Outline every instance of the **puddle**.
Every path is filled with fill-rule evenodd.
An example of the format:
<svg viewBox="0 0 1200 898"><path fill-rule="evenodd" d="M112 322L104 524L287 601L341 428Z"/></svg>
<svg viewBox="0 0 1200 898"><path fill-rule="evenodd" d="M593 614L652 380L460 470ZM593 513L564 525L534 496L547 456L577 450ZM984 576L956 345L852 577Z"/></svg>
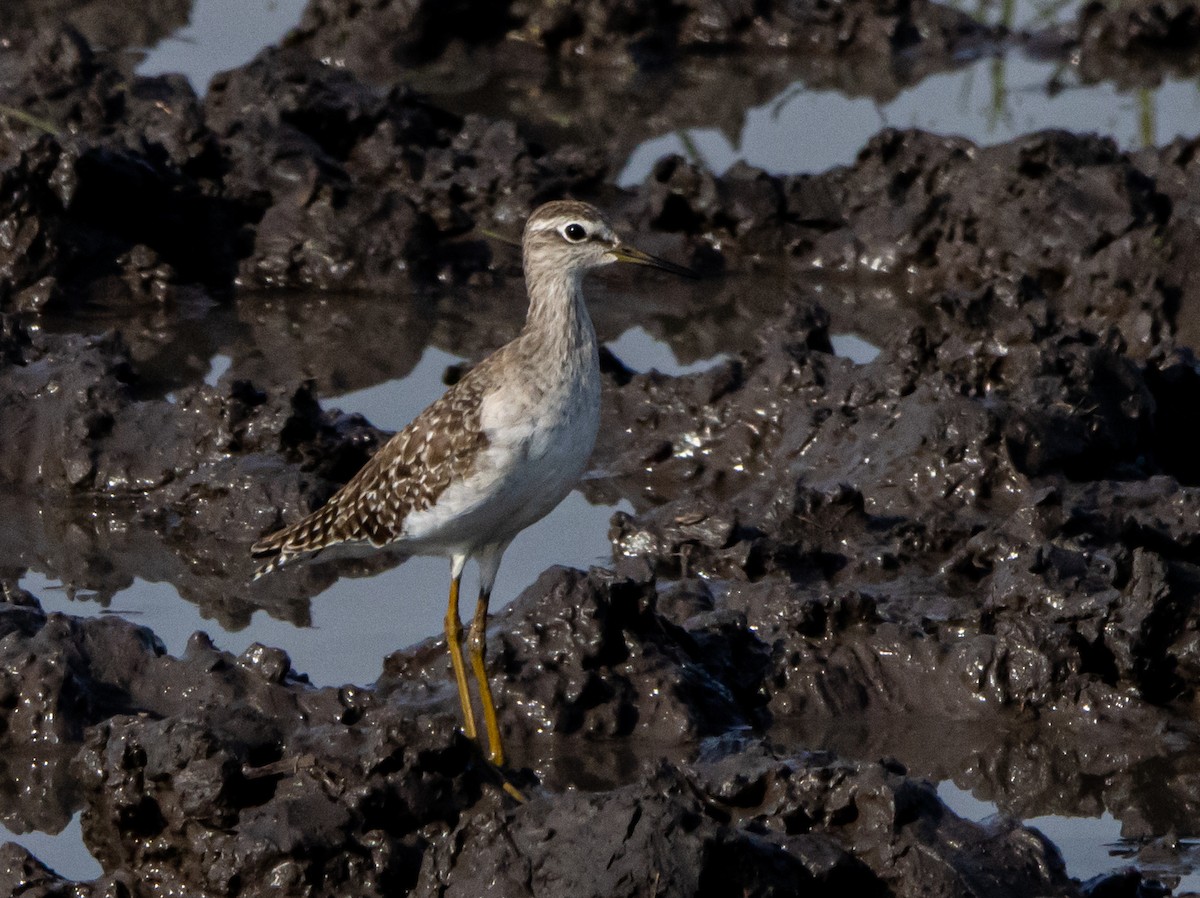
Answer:
<svg viewBox="0 0 1200 898"><path fill-rule="evenodd" d="M1060 84L1065 74L1058 63L1033 60L1016 50L1004 56L982 59L958 71L930 76L883 105L864 97L853 98L832 90L810 90L798 81L767 102L746 111L742 131L735 141L717 128L692 128L647 139L634 150L617 180L623 187L638 184L648 175L657 160L669 154L681 154L719 175L739 160L778 174L810 173L852 163L863 145L883 127L919 128L937 133L964 136L981 145L997 144L1034 131L1052 128L1109 135L1127 150L1166 142L1178 135L1192 135L1200 118L1200 86L1194 80L1166 79L1158 88L1125 94L1106 82L1094 85Z"/></svg>
<svg viewBox="0 0 1200 898"><path fill-rule="evenodd" d="M949 0L947 5L970 15L978 21L995 26L1001 25L1013 31L1034 31L1057 25L1067 24L1075 19L1078 11L1076 5L1068 0L977 0L973 4L962 0Z"/></svg>
<svg viewBox="0 0 1200 898"><path fill-rule="evenodd" d="M846 358L858 365L865 365L874 360L880 354L881 349L860 336L853 334L831 334L829 339L835 355Z"/></svg>
<svg viewBox="0 0 1200 898"><path fill-rule="evenodd" d="M963 818L975 822L979 822L1000 813L999 808L992 802L978 799L968 791L960 788L950 780L943 780L937 784L937 795L954 813Z"/></svg>
<svg viewBox="0 0 1200 898"><path fill-rule="evenodd" d="M1060 849L1070 876L1083 880L1129 866L1129 861L1113 853L1121 841L1119 821L1105 813L1098 818L1045 815L1024 820L1025 825L1036 828ZM978 822L1002 812L992 802L980 800L947 779L937 785L938 797L960 817Z"/></svg>
<svg viewBox="0 0 1200 898"><path fill-rule="evenodd" d="M173 584L136 578L130 587L116 592L105 606L78 592L73 600L59 582L40 572L28 572L19 583L37 597L45 610L80 616L116 614L154 631L171 655L181 656L191 635L199 629L208 633L218 647L238 655L255 641L287 651L296 670L307 674L315 685L369 684L379 677L385 656L442 632L448 589L448 562L440 558L410 558L397 567L366 578L342 578L311 600L311 624L303 627L272 617L262 610L255 611L248 625L235 631L203 616L199 607L181 598ZM586 568L611 562L607 537L609 519L616 510L633 511L626 502L613 507L591 505L576 491L548 516L519 535L507 552L493 592L494 610L508 604L546 568L556 564ZM464 577L464 595L474 595L477 588L473 565Z"/></svg>
<svg viewBox="0 0 1200 898"><path fill-rule="evenodd" d="M723 362L729 355L724 353L690 363L681 362L670 345L656 338L641 326L635 326L625 331L618 339L607 341L606 346L627 368L640 373L656 370L670 376L679 376L703 372Z"/></svg>
<svg viewBox="0 0 1200 898"><path fill-rule="evenodd" d="M1189 857L1195 850L1189 842L1182 842L1174 865L1144 863L1135 857L1139 846L1121 838L1121 821L1106 812L1098 817L1084 817L1049 815L1026 818L1022 823L1039 831L1058 847L1063 857L1069 875L1082 881L1134 865L1150 876L1162 877L1170 882L1180 879L1173 891L1180 893L1197 890L1200 886L1200 864L1193 863ZM949 780L944 780L937 785L938 797L960 817L978 822L1001 812L993 802L978 799Z"/></svg>
<svg viewBox="0 0 1200 898"><path fill-rule="evenodd" d="M233 360L230 356L218 353L211 358L209 370L204 378L204 383L215 388L221 377L232 367Z"/></svg>
<svg viewBox="0 0 1200 898"><path fill-rule="evenodd" d="M447 368L462 363L464 359L430 345L424 351L411 371L404 377L322 399L323 408L339 408L344 412L361 414L375 426L394 431L402 428L426 407L440 397L448 389L443 379Z"/></svg>
<svg viewBox="0 0 1200 898"><path fill-rule="evenodd" d="M1194 80L1165 79L1157 88L1123 93L1110 84L1072 84L1073 71L1013 50L1002 56L981 59L958 71L933 75L885 103L794 83L767 102L746 110L740 133L733 137L712 126L647 137L631 154L618 179L623 186L641 182L661 156L680 152L720 174L740 159L776 173L816 172L852 162L864 143L884 127L913 127L963 136L985 146L1048 127L1107 134L1127 148L1164 143L1179 133L1194 134L1200 115L1200 88ZM192 632L206 629L219 646L237 654L256 641L285 649L296 667L319 685L373 682L387 653L442 632L448 564L441 558L417 558L369 578L341 579L311 601L311 626L300 627L257 610L240 630L221 628L167 582L136 578L104 607L78 595L73 601L49 574L30 572L20 581L49 609L71 614L119 614L153 629L172 654L181 654ZM146 51L138 73L183 72L201 94L214 73L245 63L299 22L306 0L196 0L188 24ZM377 332L373 326L346 328L347 342L333 347L333 356L345 356L345 371L314 364L304 351L330 356L330 343L299 338L280 377L291 383L313 375L326 386L355 384L355 390L324 389L323 405L359 412L379 426L397 429L444 391L443 372L462 359L441 349L425 348L408 376L359 387L357 383L375 376L375 366L362 366L362 334ZM633 510L625 501L614 507L593 506L574 492L554 512L519 536L508 551L495 588L496 608L502 607L551 563L581 567L608 562L607 526L613 510ZM1059 846L1071 875L1083 880L1136 862L1150 873L1159 869L1120 838L1120 822L1107 813L1099 817L1040 816L1026 820ZM61 832L14 834L0 825L0 840L17 841L62 875L79 880L94 879L102 870L84 845L77 813ZM723 360L721 353L689 363L640 325L607 344L617 357L636 371L655 369L674 376L705 370ZM945 780L938 785L939 796L960 815L977 821L996 813L998 808ZM198 376L212 386L247 357L227 347L217 353L200 352ZM831 335L834 352L861 365L875 359L880 349L855 333ZM377 322L387 322L386 361L396 369L397 351L393 310L379 308ZM254 324L230 319L223 340L255 339ZM333 312L314 301L312 319L324 321L339 315L362 323L358 308ZM1200 872L1163 869L1162 876L1182 876L1178 890L1200 890ZM272 337L288 332L276 325L270 302L263 302L257 314L268 321L260 330ZM260 346L262 365L280 369L281 347ZM1044 19L1043 11L1019 3L1018 19L1027 23ZM213 338L190 333L182 341L192 347ZM1044 13L1052 16L1075 7L1050 4ZM468 570L467 596L474 590L474 568ZM416 348L428 335L413 328ZM417 313L414 325L430 325Z"/></svg>
<svg viewBox="0 0 1200 898"><path fill-rule="evenodd" d="M1176 847L1164 852L1158 857L1147 857L1148 852L1139 853L1138 846L1126 843L1127 847L1118 849L1120 855L1130 864L1134 865L1145 874L1171 886L1174 895L1200 894L1200 842L1193 840L1181 840Z"/></svg>
<svg viewBox="0 0 1200 898"><path fill-rule="evenodd" d="M1031 818L1024 821L1026 825L1038 830L1058 847L1063 856L1069 875L1084 880L1129 866L1129 861L1116 853L1121 843L1120 835L1121 823L1107 812L1097 818L1050 815Z"/></svg>
<svg viewBox="0 0 1200 898"><path fill-rule="evenodd" d="M132 585L104 597L104 604L87 598L86 583L77 583L74 599L51 574L30 572L20 580L21 586L37 596L46 610L76 615L118 614L153 630L171 654L181 655L192 632L206 630L220 648L238 654L255 641L287 650L296 670L306 673L316 685L367 684L379 677L385 655L442 632L448 585L448 562L441 558L410 558L399 566L367 578L341 578L310 601L310 626L300 626L257 609L246 626L233 628L205 617L199 606L184 600L171 582L134 577ZM494 590L495 609L509 603L545 569L556 564L583 568L611 563L607 534L610 517L617 510L633 511L626 501L613 506L592 505L575 491L548 516L519 535L506 553ZM397 430L445 391L444 370L462 359L442 350L428 346L407 376L323 400L323 405L362 414L381 427ZM230 358L219 353L212 358L207 379L212 382L231 366ZM474 566L469 566L463 584L468 596L476 591Z"/></svg>
<svg viewBox="0 0 1200 898"><path fill-rule="evenodd" d="M244 65L265 47L275 43L297 24L306 5L306 0L195 0L189 23L147 50L136 70L137 74L149 76L167 73L184 73L198 94L203 95L212 76L218 72Z"/></svg>
<svg viewBox="0 0 1200 898"><path fill-rule="evenodd" d="M99 863L92 855L84 843L81 827L80 813L76 812L62 831L54 834L36 831L17 834L0 823L0 843L14 842L22 846L42 862L62 876L75 881L89 881L101 875L103 871Z"/></svg>

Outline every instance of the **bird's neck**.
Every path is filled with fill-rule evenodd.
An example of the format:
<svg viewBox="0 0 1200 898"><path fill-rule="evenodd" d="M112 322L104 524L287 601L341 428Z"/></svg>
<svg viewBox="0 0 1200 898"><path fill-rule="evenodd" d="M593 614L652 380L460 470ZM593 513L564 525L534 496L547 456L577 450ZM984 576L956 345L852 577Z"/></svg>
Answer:
<svg viewBox="0 0 1200 898"><path fill-rule="evenodd" d="M527 285L530 298L530 306L524 330L526 334L565 353L576 351L595 344L595 333L587 311L582 289L582 273L577 271L539 271L535 269L527 275Z"/></svg>

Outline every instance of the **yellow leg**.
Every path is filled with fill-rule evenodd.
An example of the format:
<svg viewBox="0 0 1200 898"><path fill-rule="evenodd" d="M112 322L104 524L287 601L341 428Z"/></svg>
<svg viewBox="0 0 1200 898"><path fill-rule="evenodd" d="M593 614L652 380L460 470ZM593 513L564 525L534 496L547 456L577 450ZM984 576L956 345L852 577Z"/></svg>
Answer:
<svg viewBox="0 0 1200 898"><path fill-rule="evenodd" d="M445 620L445 633L462 708L465 734L468 738L474 740L477 736L461 643L463 631L458 608L460 576L453 576L450 587L449 604Z"/></svg>
<svg viewBox="0 0 1200 898"><path fill-rule="evenodd" d="M493 699L485 668L484 660L486 644L485 636L489 596L481 591L467 641L475 678L478 684L488 738L490 760L496 767L504 766L504 752Z"/></svg>

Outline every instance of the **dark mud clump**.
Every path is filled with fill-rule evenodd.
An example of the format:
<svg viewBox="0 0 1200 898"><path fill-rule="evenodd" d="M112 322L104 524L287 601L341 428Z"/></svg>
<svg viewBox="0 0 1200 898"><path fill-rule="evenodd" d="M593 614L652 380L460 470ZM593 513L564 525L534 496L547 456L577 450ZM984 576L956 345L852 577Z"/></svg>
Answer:
<svg viewBox="0 0 1200 898"><path fill-rule="evenodd" d="M463 280L487 268L490 255L483 240L463 238L481 224L517 229L529 207L554 196L596 188L607 170L596 154L572 146L550 151L524 137L512 123L455 115L433 106L404 87L384 94L297 51L269 51L246 68L218 77L201 105L183 76L132 77L97 55L79 34L68 30L40 39L25 51L14 83L0 86L0 102L18 112L2 117L7 131L0 131L0 217L11 236L0 249L0 269L6 276L0 302L9 309L32 311L73 306L85 301L115 305L185 301L198 290L226 298L234 286L386 290L444 279Z"/></svg>
<svg viewBox="0 0 1200 898"><path fill-rule="evenodd" d="M514 110L526 134L554 146L584 146L598 150L617 172L641 139L693 127L717 128L732 136L742 129L746 109L765 103L799 81L883 102L932 73L956 68L997 48L1006 34L946 4L927 2L772 3L736 4L690 2L633 6L601 0L584 3L499 3L483 11L467 4L441 2L360 4L321 0L311 3L285 44L385 89L414 83L437 94L439 103L462 114L493 114L497 105Z"/></svg>
<svg viewBox="0 0 1200 898"><path fill-rule="evenodd" d="M1075 24L1081 74L1089 81L1112 79L1123 85L1156 85L1166 75L1186 77L1195 71L1200 59L1200 4L1182 0L1125 0L1114 4L1093 2L1082 5Z"/></svg>
<svg viewBox="0 0 1200 898"><path fill-rule="evenodd" d="M608 66L632 65L644 70L666 65L687 54L723 50L758 51L802 47L806 53L860 55L880 63L904 55L949 57L980 45L992 32L969 16L940 3L855 2L831 6L815 3L708 4L704 3L650 4L636 9L603 0L584 4L520 3L494 4L483 14L468 4L423 3L358 6L324 0L310 5L289 42L306 47L313 55L377 73L394 72L444 56L454 47L493 48L507 41L531 45L553 62L573 65L577 59Z"/></svg>
<svg viewBox="0 0 1200 898"><path fill-rule="evenodd" d="M260 596L249 605L229 585L244 582L253 567L236 548L279 522L278 509L315 507L363 464L382 434L359 417L321 411L308 388L267 395L245 381L231 380L212 388L202 384L165 396L140 379L119 336L54 335L30 330L13 318L2 318L7 332L1 336L6 386L0 405L0 428L23 437L0 461L0 476L20 489L8 505L14 512L43 501L54 510L37 516L41 532L70 531L73 508L93 506L98 513L131 515L155 535L157 547L131 569L112 561L94 567L85 559L72 559L74 538L62 546L67 557L55 560L69 585L73 572L102 593L119 591L136 576L164 577L213 615L232 621L248 619L254 607L290 604L296 592L310 595L328 585L334 574L311 567L289 586L264 584ZM31 534L15 527L4 535L9 557L30 559L42 551Z"/></svg>
<svg viewBox="0 0 1200 898"><path fill-rule="evenodd" d="M761 634L779 630L777 683L801 686L785 701L787 714L816 705L834 713L871 704L875 691L893 707L907 693L916 712L928 699L919 679L945 661L958 668L970 654L979 674L938 692L958 715L980 707L979 694L1013 707L1082 705L1094 713L1093 691L1140 695L1147 707L1191 696L1194 559L1197 468L1177 447L1195 436L1194 425L1180 420L1179 400L1200 386L1194 353L1185 344L1200 296L1186 258L1199 241L1183 185L1177 149L1132 158L1103 141L1050 133L983 150L958 141L885 133L863 151L857 166L818 179L841 200L845 222L787 227L779 202L812 188L813 178L763 184L750 223L776 228L799 274L806 265L900 271L923 306L880 329L863 324L883 353L864 367L828 354L828 319L801 306L764 335L761 348L733 365L691 378L635 377L612 392L611 423L636 421L631 442L612 441L603 463L622 480L622 494L648 498L643 513L619 520L615 536L625 555L649 561L660 574L741 580L728 594ZM893 628L922 636L910 650L850 652L843 697L831 688L830 659L806 638L798 654L789 640L806 632L822 644L841 627L869 638L908 640ZM705 230L729 215L728 182L713 191L655 192L650 214L688 216L687 227ZM1031 220L1039 224L1034 240L1019 238Z"/></svg>
<svg viewBox="0 0 1200 898"><path fill-rule="evenodd" d="M132 3L127 0L13 0L0 8L0 34L4 35L8 46L24 47L36 41L40 35L57 30L65 24L85 36L91 45L113 51L126 48L140 48L152 46L188 23L192 5L186 0L138 0Z"/></svg>
<svg viewBox="0 0 1200 898"><path fill-rule="evenodd" d="M662 762L632 784L588 795L572 792L540 795L516 808L493 787L447 711L421 712L370 690L315 690L294 679L285 653L255 645L237 659L196 638L180 660L164 655L149 632L116 619L79 621L11 603L0 608L6 690L21 689L31 652L39 658L39 692L17 699L22 711L7 716L6 740L50 735L83 742L72 764L85 800L84 833L108 873L92 884L76 884L77 894L176 890L255 895L263 883L291 894L328 894L351 882L362 894L473 894L501 881L507 895L611 895L631 886L679 896L731 890L759 894L841 894L849 887L865 894L927 894L928 887L972 894L1078 894L1052 845L1012 823L972 824L947 812L929 786L907 779L897 764L849 764L821 754L786 755L754 738L714 742L705 756L686 766ZM65 884L22 851L10 846L3 857L0 880L16 894L53 895ZM596 600L569 607L585 615L629 586L589 583ZM601 679L616 676L611 660L583 658ZM627 631L632 648L650 650L636 631Z"/></svg>
<svg viewBox="0 0 1200 898"><path fill-rule="evenodd" d="M332 69L293 49L266 53L245 68L216 78L205 103L208 122L217 132L228 163L223 189L255 220L253 245L239 266L239 280L248 286L393 289L414 274L421 280L468 275L486 266L488 249L477 239L455 243L482 223L516 228L530 207L551 196L595 188L606 170L595 156L573 146L550 152L524 138L512 123L452 115L401 86L385 94L356 80L349 72Z"/></svg>
<svg viewBox="0 0 1200 898"><path fill-rule="evenodd" d="M221 165L217 147L203 121L195 94L182 76L132 79L98 56L77 32L65 30L40 37L23 52L19 78L0 86L0 101L13 111L0 118L0 222L7 237L0 248L0 306L24 312L69 307L85 302L161 304L190 288L220 292L229 288L235 255L236 213L216 193L214 184Z"/></svg>
<svg viewBox="0 0 1200 898"><path fill-rule="evenodd" d="M399 58L450 55L451 8L314 6L292 45L217 78L203 103L178 79L125 79L72 31L23 45L0 142L0 477L9 487L0 612L0 748L38 771L13 813L51 828L81 810L86 842L106 871L95 883L69 883L12 845L0 853L0 884L21 895L263 894L571 895L1147 895L1162 891L1131 872L1082 885L1068 878L1056 848L1004 815L979 825L953 815L925 780L955 779L1013 813L1115 814L1132 838L1193 839L1200 800L1194 685L1200 677L1200 477L1194 409L1199 406L1196 141L1129 153L1100 138L1048 132L988 148L917 132L882 131L848 168L784 179L741 165L718 177L680 159L665 159L635 191L614 189L605 151L568 141L544 146L513 122L448 111L414 91L314 61L325 42L367 59L399 24L412 27ZM315 688L280 649L256 645L234 658L199 635L174 659L149 631L122 620L45 614L18 582L35 565L112 594L149 571L222 620L243 624L256 607L304 623L308 599L347 568L318 562L249 587L249 542L322 501L363 463L384 436L362 419L321 409L299 363L270 357L296 323L269 310L252 319L260 341L210 386L203 360L174 366L156 355L195 304L230 305L234 285L389 290L377 327L412 324L393 349L406 359L446 330L506 333L515 277L482 240L481 226L514 232L535 204L567 193L602 202L628 231L713 275L724 318L692 294L646 289L647 303L686 320L687 340L730 356L699 375L638 374L606 356L605 424L587 493L633 507L613 519L614 572L549 570L495 621L488 652L503 730L528 804L512 805L458 724L444 648L435 640L394 654L373 687ZM454 30L459 42L482 45L520 35L544 55L608 54L649 70L686 53L774 45L807 27L823 50L949 51L980 31L943 6L854 4L787 11L657 7L642 20L602 7L499 7ZM115 331L79 333L54 313L101 305ZM452 315L402 288L439 282L461 285ZM880 349L862 364L833 354L834 337L849 330ZM606 310L616 333L646 310ZM336 361L324 361L315 379L335 388ZM87 533L103 520L138 537Z"/></svg>

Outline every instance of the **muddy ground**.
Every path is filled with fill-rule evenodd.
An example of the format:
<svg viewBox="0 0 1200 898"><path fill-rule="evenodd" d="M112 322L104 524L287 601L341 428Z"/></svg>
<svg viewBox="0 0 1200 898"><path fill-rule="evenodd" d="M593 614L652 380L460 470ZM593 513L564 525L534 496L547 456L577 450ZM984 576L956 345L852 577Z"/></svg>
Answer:
<svg viewBox="0 0 1200 898"><path fill-rule="evenodd" d="M68 883L15 844L0 849L0 893L25 895L438 895L443 896L1156 895L1170 890L1132 869L1085 884L1069 879L1056 847L1005 815L979 825L955 816L928 783L948 777L1014 815L1112 813L1148 853L1200 835L1197 684L1200 679L1200 274L1200 140L1129 152L1094 136L1049 131L991 148L908 130L878 133L851 166L808 177L775 177L740 164L720 177L672 157L631 191L613 187L615 170L645 135L734 115L797 79L879 98L975 54L1024 43L1118 84L1195 71L1200 25L1195 3L1086 4L1066 26L1014 34L936 3L751 4L502 4L483 17L442 2L367 5L313 0L296 32L198 97L181 77L132 77L114 22L140 14L136 3L6 4L0 86L0 461L4 602L0 607L0 730L3 818L52 831L81 809L85 841L106 871L96 882ZM309 564L250 588L248 544L325 499L386 436L365 420L321 407L320 395L405 373L428 343L476 359L518 331L524 306L516 254L481 231L515 233L536 204L566 194L601 204L639 244L703 272L695 286L644 278L591 285L602 335L669 315L677 355L728 360L685 378L636 373L606 353L604 423L586 496L635 508L612 519L612 570L550 569L493 622L488 653L502 724L528 804L509 801L461 733L444 647L436 640L394 653L374 687L315 688L291 667L285 647L258 646L235 658L196 635L182 658L167 655L153 633L120 618L49 615L16 583L35 560L64 580L114 593L137 577L168 581L209 616L237 625L259 608L303 624L309 600L348 568ZM865 365L832 354L831 332L857 332L882 350ZM479 85L503 71L507 117L478 111ZM294 289L339 291L282 310L275 299ZM203 380L218 345L233 361L214 387ZM704 99L718 78L730 86L718 102ZM169 9L147 34L177 27Z"/></svg>

